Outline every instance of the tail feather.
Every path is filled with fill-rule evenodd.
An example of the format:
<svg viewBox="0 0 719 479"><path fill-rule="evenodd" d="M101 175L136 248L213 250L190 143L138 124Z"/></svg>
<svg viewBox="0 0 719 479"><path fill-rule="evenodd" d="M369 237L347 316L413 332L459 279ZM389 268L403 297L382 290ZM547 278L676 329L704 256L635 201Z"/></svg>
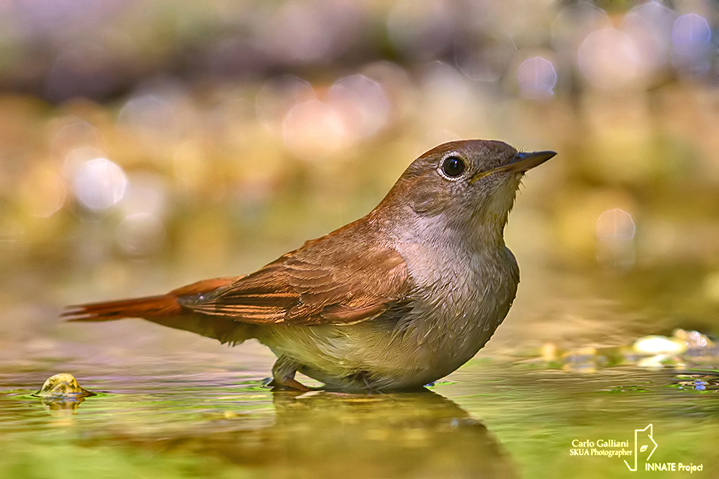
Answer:
<svg viewBox="0 0 719 479"><path fill-rule="evenodd" d="M188 296L212 292L236 281L236 277L205 280L182 287L163 295L69 306L62 316L72 322L97 322L117 320L125 318L141 318L168 327L188 331L218 340L223 343L238 344L254 336L255 326L243 323L237 318L196 314L190 309L180 304L179 300Z"/></svg>
<svg viewBox="0 0 719 479"><path fill-rule="evenodd" d="M69 306L67 311L63 313L61 317L66 317L70 321L108 321L136 317L150 320L175 316L190 312L178 303L178 299L182 297L211 292L217 289L231 284L236 281L239 277L226 277L200 281L174 290L162 295Z"/></svg>
<svg viewBox="0 0 719 479"><path fill-rule="evenodd" d="M71 306L61 315L72 322L81 321L108 321L134 317L148 319L178 315L183 312L183 308L177 301L177 296L170 294L163 295L115 301L102 302Z"/></svg>

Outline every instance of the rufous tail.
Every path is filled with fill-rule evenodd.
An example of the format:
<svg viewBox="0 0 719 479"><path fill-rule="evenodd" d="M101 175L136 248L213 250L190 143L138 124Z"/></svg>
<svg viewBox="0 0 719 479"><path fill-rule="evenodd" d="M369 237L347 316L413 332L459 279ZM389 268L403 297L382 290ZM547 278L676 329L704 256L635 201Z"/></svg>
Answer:
<svg viewBox="0 0 719 479"><path fill-rule="evenodd" d="M218 340L223 343L238 344L253 336L255 326L240 322L231 317L196 314L189 308L182 306L181 299L201 294L206 294L236 282L237 277L205 280L176 289L164 295L70 306L62 315L70 321L95 322L116 320L126 318L141 318L168 327L188 331Z"/></svg>
<svg viewBox="0 0 719 479"><path fill-rule="evenodd" d="M200 281L171 291L167 294L154 296L70 306L62 315L70 321L107 321L125 318L142 318L150 320L165 318L181 315L189 312L177 301L182 297L211 292L219 288L227 286L237 281L238 277L226 277Z"/></svg>
<svg viewBox="0 0 719 479"><path fill-rule="evenodd" d="M145 297L132 299L102 302L71 306L61 315L71 321L108 321L126 318L140 318L149 319L181 315L184 309L177 301L178 297L173 294L166 294L157 296Z"/></svg>

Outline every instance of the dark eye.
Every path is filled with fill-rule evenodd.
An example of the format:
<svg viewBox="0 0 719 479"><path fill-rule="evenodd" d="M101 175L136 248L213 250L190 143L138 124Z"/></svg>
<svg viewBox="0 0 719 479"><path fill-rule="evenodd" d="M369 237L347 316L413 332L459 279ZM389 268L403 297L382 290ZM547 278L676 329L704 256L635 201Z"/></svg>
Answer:
<svg viewBox="0 0 719 479"><path fill-rule="evenodd" d="M443 160L441 168L442 172L448 177L455 178L459 176L464 172L466 167L464 162L461 158L454 156L449 156Z"/></svg>

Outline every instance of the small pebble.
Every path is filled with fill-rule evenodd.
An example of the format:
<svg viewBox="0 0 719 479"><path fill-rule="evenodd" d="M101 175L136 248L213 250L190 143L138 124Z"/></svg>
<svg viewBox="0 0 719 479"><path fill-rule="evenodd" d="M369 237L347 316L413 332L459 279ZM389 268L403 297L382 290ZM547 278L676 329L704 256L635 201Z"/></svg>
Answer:
<svg viewBox="0 0 719 479"><path fill-rule="evenodd" d="M673 338L668 338L664 336L646 336L636 340L633 345L633 349L638 353L655 355L660 354L681 354L687 350L687 344L681 340Z"/></svg>
<svg viewBox="0 0 719 479"><path fill-rule="evenodd" d="M562 360L563 362L562 369L570 371L588 373L596 372L597 366L597 349L593 347L585 347L567 351L562 356Z"/></svg>
<svg viewBox="0 0 719 479"><path fill-rule="evenodd" d="M41 390L34 394L39 397L60 398L81 397L92 396L96 394L86 390L80 386L75 377L68 373L61 373L50 377L46 380L41 389Z"/></svg>
<svg viewBox="0 0 719 479"><path fill-rule="evenodd" d="M557 360L559 353L558 349L556 345L552 343L546 343L541 347L540 351L542 359L547 362L552 362Z"/></svg>
<svg viewBox="0 0 719 479"><path fill-rule="evenodd" d="M705 335L697 331L688 331L681 329L676 329L674 332L674 337L679 340L684 342L689 349L699 349L709 347L713 347L714 343Z"/></svg>

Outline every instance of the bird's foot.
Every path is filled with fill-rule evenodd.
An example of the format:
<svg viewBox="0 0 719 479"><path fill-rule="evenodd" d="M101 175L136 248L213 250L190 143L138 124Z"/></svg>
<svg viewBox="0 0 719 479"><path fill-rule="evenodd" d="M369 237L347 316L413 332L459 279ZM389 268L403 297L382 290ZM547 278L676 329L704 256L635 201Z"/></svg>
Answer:
<svg viewBox="0 0 719 479"><path fill-rule="evenodd" d="M282 380L282 383L275 378L268 382L267 386L272 388L274 390L290 390L304 392L312 391L313 389L306 386L301 383L294 378L286 379Z"/></svg>
<svg viewBox="0 0 719 479"><path fill-rule="evenodd" d="M312 390L295 379L296 370L300 367L300 364L286 356L280 356L272 368L273 378L271 382L267 385L272 387L275 389L287 389L307 392Z"/></svg>

